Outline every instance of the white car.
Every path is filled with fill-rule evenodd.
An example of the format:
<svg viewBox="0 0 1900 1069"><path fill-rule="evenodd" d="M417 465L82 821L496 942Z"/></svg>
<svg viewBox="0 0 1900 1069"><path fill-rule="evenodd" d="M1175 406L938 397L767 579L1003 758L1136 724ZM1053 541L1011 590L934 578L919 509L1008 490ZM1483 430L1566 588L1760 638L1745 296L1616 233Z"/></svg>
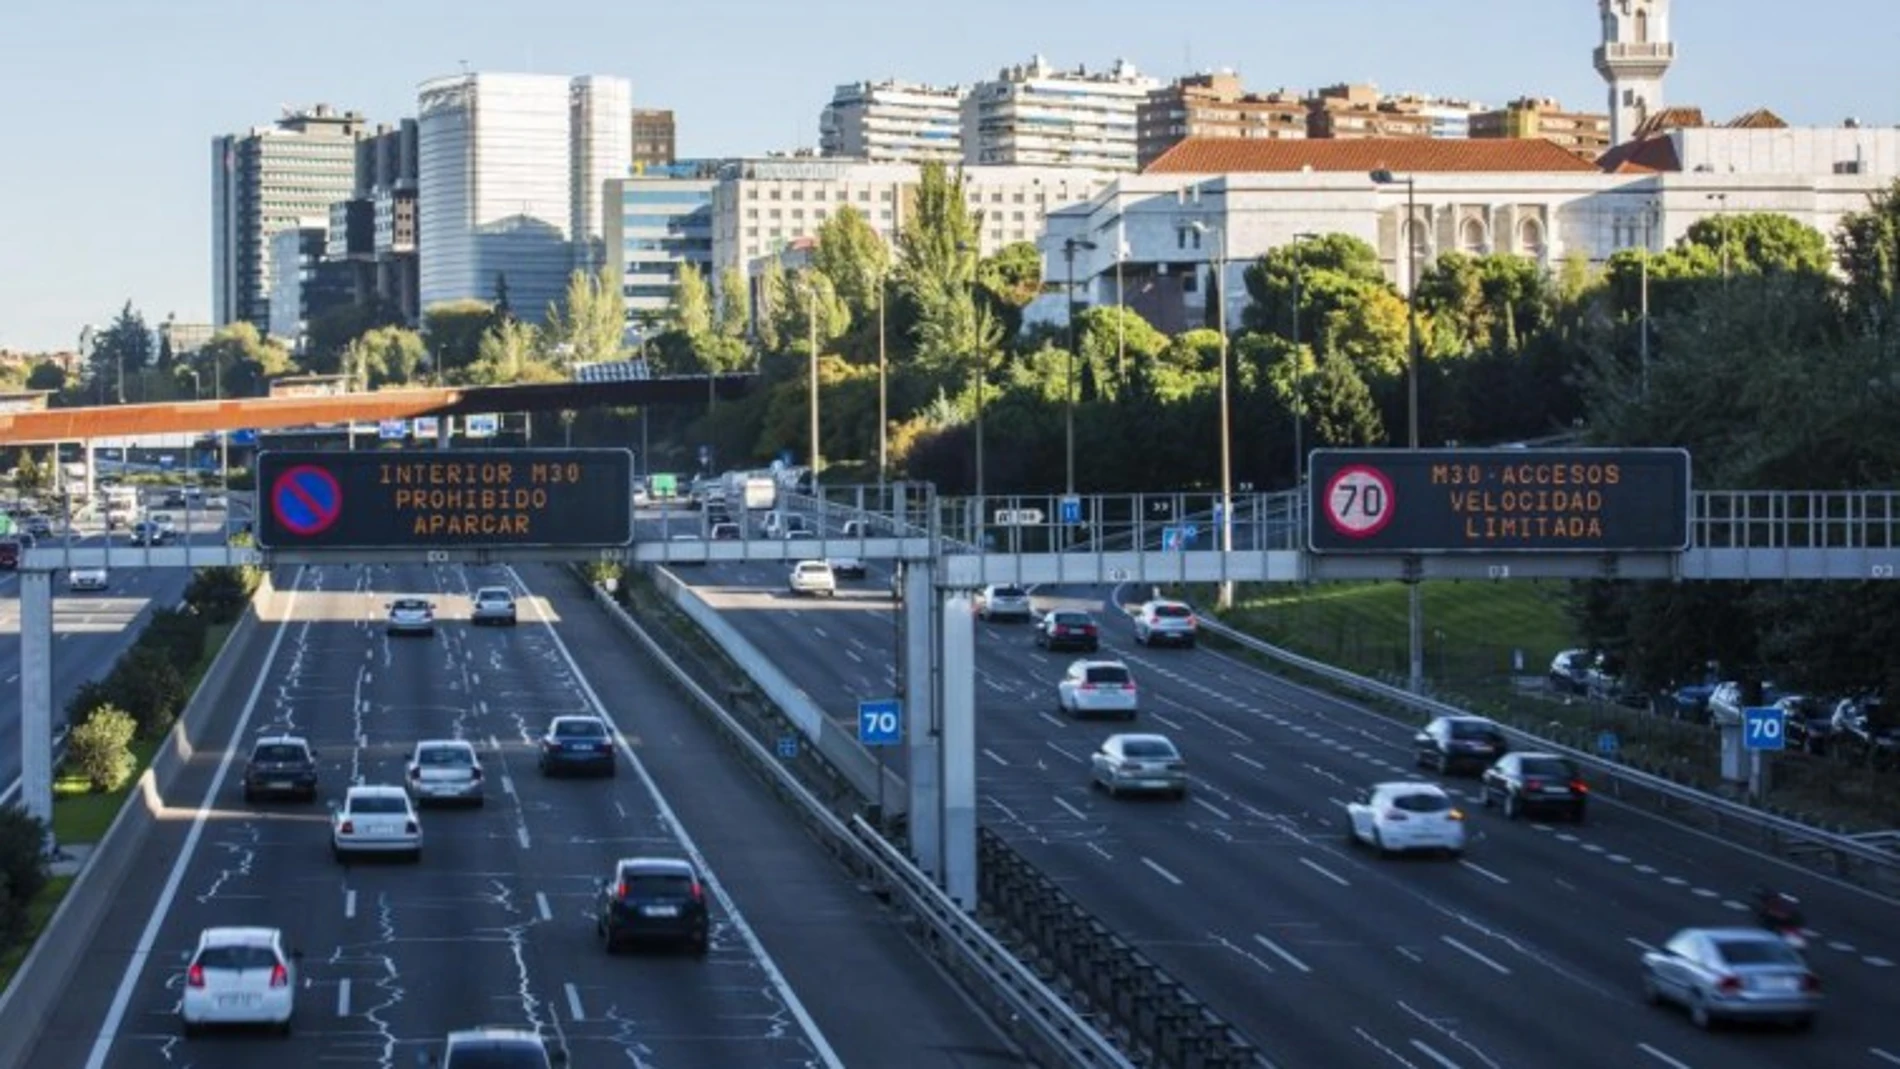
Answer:
<svg viewBox="0 0 1900 1069"><path fill-rule="evenodd" d="M1106 739L1091 759L1092 785L1105 789L1112 798L1126 791L1167 793L1178 799L1185 798L1188 791L1186 763L1177 747L1165 736L1153 734L1115 734Z"/></svg>
<svg viewBox="0 0 1900 1069"><path fill-rule="evenodd" d="M178 1012L183 1031L189 1038L206 1025L270 1025L287 1035L291 1029L297 984L296 952L285 952L279 929L259 927L216 927L203 930L189 963Z"/></svg>
<svg viewBox="0 0 1900 1069"><path fill-rule="evenodd" d="M505 587L491 586L479 588L473 595L471 613L471 624L477 626L488 624L511 627L517 625L517 606L512 593Z"/></svg>
<svg viewBox="0 0 1900 1069"><path fill-rule="evenodd" d="M1443 851L1457 858L1465 852L1467 837L1464 815L1444 790L1435 784L1412 781L1379 783L1361 792L1347 807L1350 840L1375 847L1383 857L1399 852L1426 850Z"/></svg>
<svg viewBox="0 0 1900 1069"><path fill-rule="evenodd" d="M1058 711L1071 717L1111 716L1132 720L1137 716L1139 692L1138 686L1128 666L1120 661L1083 659L1072 662L1058 686Z"/></svg>
<svg viewBox="0 0 1900 1069"><path fill-rule="evenodd" d="M466 740L425 740L417 743L407 762L406 775L409 793L417 805L432 801L463 801L479 807L484 804L484 770L474 747Z"/></svg>
<svg viewBox="0 0 1900 1069"><path fill-rule="evenodd" d="M992 585L982 589L977 596L976 613L985 622L1001 619L1033 620L1034 614L1031 599L1027 589L1014 585Z"/></svg>
<svg viewBox="0 0 1900 1069"><path fill-rule="evenodd" d="M432 636L435 629L434 604L419 598L399 598L387 604L386 633L390 635L413 634Z"/></svg>
<svg viewBox="0 0 1900 1069"><path fill-rule="evenodd" d="M356 853L396 853L408 855L411 860L420 860L423 843L423 835L418 815L404 787L389 785L357 785L349 788L343 801L332 813L332 836L333 854L339 862Z"/></svg>
<svg viewBox="0 0 1900 1069"><path fill-rule="evenodd" d="M1158 599L1147 602L1138 609L1134 619L1135 640L1140 644L1150 646L1169 644L1192 648L1197 640L1198 622L1192 609L1184 603Z"/></svg>
<svg viewBox="0 0 1900 1069"><path fill-rule="evenodd" d="M76 568L71 570L68 577L68 589L73 592L102 592L108 590L108 569L102 568Z"/></svg>
<svg viewBox="0 0 1900 1069"><path fill-rule="evenodd" d="M441 1056L426 1055L422 1064L433 1069L492 1069L499 1066L508 1069L550 1069L554 1066L565 1066L568 1061L566 1050L558 1045L551 1048L537 1032L488 1026L450 1033Z"/></svg>
<svg viewBox="0 0 1900 1069"><path fill-rule="evenodd" d="M836 597L836 578L830 563L820 560L799 561L789 574L789 587L792 593Z"/></svg>

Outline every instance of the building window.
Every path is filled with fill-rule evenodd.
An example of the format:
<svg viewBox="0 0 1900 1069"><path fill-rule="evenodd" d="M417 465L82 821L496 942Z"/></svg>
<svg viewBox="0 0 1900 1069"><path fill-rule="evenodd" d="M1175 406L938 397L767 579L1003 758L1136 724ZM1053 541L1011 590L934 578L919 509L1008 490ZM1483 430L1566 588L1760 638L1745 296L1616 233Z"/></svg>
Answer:
<svg viewBox="0 0 1900 1069"><path fill-rule="evenodd" d="M1543 227L1537 219L1524 219L1519 228L1520 253L1540 261L1545 258L1545 237Z"/></svg>
<svg viewBox="0 0 1900 1069"><path fill-rule="evenodd" d="M884 221L889 222L892 218L892 212L888 209L882 209L879 213L879 218Z"/></svg>
<svg viewBox="0 0 1900 1069"><path fill-rule="evenodd" d="M858 190L857 200L862 203L868 203L870 200L870 190Z"/></svg>
<svg viewBox="0 0 1900 1069"><path fill-rule="evenodd" d="M793 188L791 191L791 199L797 201L802 201L804 198L804 190L801 188Z"/></svg>
<svg viewBox="0 0 1900 1069"><path fill-rule="evenodd" d="M890 202L893 198L893 193L890 189L885 189L880 191L879 199L884 202Z"/></svg>
<svg viewBox="0 0 1900 1069"><path fill-rule="evenodd" d="M755 208L748 208L746 211L746 218L750 220L756 220L759 216L759 211Z"/></svg>
<svg viewBox="0 0 1900 1069"><path fill-rule="evenodd" d="M756 239L759 235L759 228L755 226L745 228L745 235L747 238Z"/></svg>
<svg viewBox="0 0 1900 1069"><path fill-rule="evenodd" d="M777 188L773 188L770 192L770 199L776 201L781 199L783 191Z"/></svg>
<svg viewBox="0 0 1900 1069"><path fill-rule="evenodd" d="M1482 255L1486 252L1485 230L1483 224L1475 219L1467 219L1461 226L1460 244L1462 251L1472 255Z"/></svg>

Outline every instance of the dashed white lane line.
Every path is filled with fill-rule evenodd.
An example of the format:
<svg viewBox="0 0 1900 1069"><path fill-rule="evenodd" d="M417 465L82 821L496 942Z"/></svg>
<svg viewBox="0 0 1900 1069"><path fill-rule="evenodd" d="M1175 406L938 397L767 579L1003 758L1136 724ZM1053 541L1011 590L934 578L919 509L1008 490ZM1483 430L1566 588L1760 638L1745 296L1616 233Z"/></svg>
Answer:
<svg viewBox="0 0 1900 1069"><path fill-rule="evenodd" d="M1853 944L1843 941L1830 941L1826 944L1829 948L1838 952L1851 953L1856 949Z"/></svg>
<svg viewBox="0 0 1900 1069"><path fill-rule="evenodd" d="M1227 812L1197 796L1192 796L1190 800L1216 816L1224 820L1228 820L1232 818Z"/></svg>
<svg viewBox="0 0 1900 1069"><path fill-rule="evenodd" d="M339 981L338 988L336 1013L338 1017L348 1017L350 1013L351 982L350 978L344 978Z"/></svg>
<svg viewBox="0 0 1900 1069"><path fill-rule="evenodd" d="M518 825L515 830L519 844L523 850L531 849L531 843L528 831L525 825Z"/></svg>
<svg viewBox="0 0 1900 1069"><path fill-rule="evenodd" d="M1747 912L1752 908L1748 904L1732 899L1726 899L1721 902L1722 906L1732 911L1741 912Z"/></svg>
<svg viewBox="0 0 1900 1069"><path fill-rule="evenodd" d="M1692 1069L1687 1064L1646 1043L1638 1043L1637 1048L1654 1059L1674 1069Z"/></svg>
<svg viewBox="0 0 1900 1069"><path fill-rule="evenodd" d="M864 663L863 658L854 650L847 648L843 651L853 662L861 664Z"/></svg>
<svg viewBox="0 0 1900 1069"><path fill-rule="evenodd" d="M1066 727L1064 721L1049 713L1040 711L1036 714L1042 719L1054 726L1059 727Z"/></svg>
<svg viewBox="0 0 1900 1069"><path fill-rule="evenodd" d="M536 891L534 897L539 917L542 921L547 922L552 920L552 913L550 903L544 892Z"/></svg>
<svg viewBox="0 0 1900 1069"><path fill-rule="evenodd" d="M1640 950L1644 952L1651 952L1655 949L1652 945L1634 937L1625 937L1626 941Z"/></svg>
<svg viewBox="0 0 1900 1069"><path fill-rule="evenodd" d="M1450 935L1441 935L1441 940L1448 945L1504 976L1511 975L1511 970L1506 966L1487 956Z"/></svg>
<svg viewBox="0 0 1900 1069"><path fill-rule="evenodd" d="M1463 867L1475 872L1499 884L1506 884L1510 883L1509 879L1469 861L1460 859L1459 864Z"/></svg>
<svg viewBox="0 0 1900 1069"><path fill-rule="evenodd" d="M1880 1048L1870 1047L1867 1052L1877 1059L1893 1065L1900 1065L1900 1055L1893 1054Z"/></svg>
<svg viewBox="0 0 1900 1069"><path fill-rule="evenodd" d="M1700 898L1710 899L1719 898L1718 892L1707 888L1694 887L1691 893Z"/></svg>
<svg viewBox="0 0 1900 1069"><path fill-rule="evenodd" d="M563 984L570 1014L570 1020L574 1022L581 1022L586 1020L579 993L575 985L571 982Z"/></svg>
<svg viewBox="0 0 1900 1069"><path fill-rule="evenodd" d="M981 752L999 765L1006 767L1010 765L1009 761L989 748L985 747Z"/></svg>
<svg viewBox="0 0 1900 1069"><path fill-rule="evenodd" d="M1256 933L1252 936L1257 943L1303 973L1311 973L1312 969L1300 959L1269 938L1264 935Z"/></svg>
<svg viewBox="0 0 1900 1069"><path fill-rule="evenodd" d="M1078 819L1083 820L1089 819L1085 813L1070 803L1060 797L1055 797L1054 800L1056 804L1064 809Z"/></svg>
<svg viewBox="0 0 1900 1069"><path fill-rule="evenodd" d="M1458 1063L1445 1056L1421 1040L1414 1038L1409 1041L1412 1047L1444 1069L1461 1069Z"/></svg>
<svg viewBox="0 0 1900 1069"><path fill-rule="evenodd" d="M1873 956L1867 956L1862 959L1865 964L1873 967L1882 968L1887 968L1894 967L1895 963L1892 961L1883 957Z"/></svg>
<svg viewBox="0 0 1900 1069"><path fill-rule="evenodd" d="M513 796L517 793L513 778L505 773L501 778L501 783L504 793Z"/></svg>
<svg viewBox="0 0 1900 1069"><path fill-rule="evenodd" d="M357 892L354 890L349 890L345 892L344 903L344 915L346 919L354 919L356 915L357 901Z"/></svg>
<svg viewBox="0 0 1900 1069"><path fill-rule="evenodd" d="M1235 759L1256 769L1263 772L1267 770L1263 763L1238 752L1235 752L1231 754Z"/></svg>
<svg viewBox="0 0 1900 1069"><path fill-rule="evenodd" d="M1341 886L1350 886L1349 881L1307 858L1299 858L1300 862L1311 870Z"/></svg>
<svg viewBox="0 0 1900 1069"><path fill-rule="evenodd" d="M1146 856L1140 858L1143 864L1175 886L1183 885L1184 881L1164 867Z"/></svg>

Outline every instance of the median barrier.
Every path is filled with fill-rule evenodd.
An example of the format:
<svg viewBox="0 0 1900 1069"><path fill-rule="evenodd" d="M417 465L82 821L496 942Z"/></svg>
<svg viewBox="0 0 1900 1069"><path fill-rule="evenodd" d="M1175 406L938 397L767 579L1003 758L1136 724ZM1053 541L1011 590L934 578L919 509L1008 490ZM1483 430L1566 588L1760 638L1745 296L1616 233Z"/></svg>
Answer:
<svg viewBox="0 0 1900 1069"><path fill-rule="evenodd" d="M195 754L206 721L235 685L250 682L234 678L244 651L259 630L259 602L274 606L278 596L267 574L175 723L99 843L94 848L0 999L0 1066L24 1066L46 1023L64 1000L80 964L81 956L108 913L122 902L121 891L144 838L166 807L165 797Z"/></svg>

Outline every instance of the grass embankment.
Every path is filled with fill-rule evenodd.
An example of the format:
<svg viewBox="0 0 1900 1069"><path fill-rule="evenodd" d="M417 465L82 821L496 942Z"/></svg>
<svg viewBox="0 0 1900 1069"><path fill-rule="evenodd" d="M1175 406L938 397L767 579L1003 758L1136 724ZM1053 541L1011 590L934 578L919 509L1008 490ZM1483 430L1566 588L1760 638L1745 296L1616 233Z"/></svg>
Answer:
<svg viewBox="0 0 1900 1069"><path fill-rule="evenodd" d="M79 844L92 845L101 840L161 746L164 739L138 739L132 744L137 766L126 787L111 792L93 793L84 779L61 775L55 776L52 821L55 838L62 847ZM4 991L75 880L73 876L58 876L51 878L29 906L29 929L19 944L0 953L0 991ZM189 692L194 694L211 664L225 644L234 625L218 623L207 628L204 650L188 677Z"/></svg>
<svg viewBox="0 0 1900 1069"><path fill-rule="evenodd" d="M1517 581L1500 583L1423 583L1423 672L1435 698L1593 753L1600 732L1615 731L1623 760L1707 790L1720 787L1718 738L1709 726L1681 723L1640 710L1551 692L1543 681L1554 654L1579 645L1565 608L1568 589L1564 582ZM1360 674L1402 685L1408 675L1408 587L1395 583L1242 584L1224 622L1271 643ZM1773 757L1770 806L1810 820L1856 830L1893 827L1900 822L1900 796L1890 775L1798 752ZM1190 592L1196 605L1212 606L1215 592L1210 586Z"/></svg>

